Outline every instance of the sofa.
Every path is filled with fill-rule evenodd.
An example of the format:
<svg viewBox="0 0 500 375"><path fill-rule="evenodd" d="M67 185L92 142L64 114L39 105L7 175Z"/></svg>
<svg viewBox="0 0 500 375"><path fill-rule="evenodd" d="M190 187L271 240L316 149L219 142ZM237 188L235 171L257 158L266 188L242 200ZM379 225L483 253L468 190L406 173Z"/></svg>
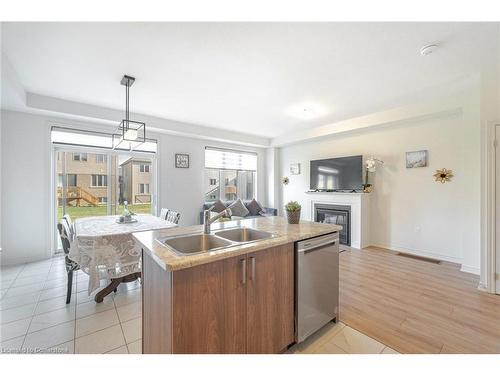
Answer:
<svg viewBox="0 0 500 375"><path fill-rule="evenodd" d="M277 208L273 208L263 207L263 209L264 213L260 215L250 215L250 214L244 217L245 219L262 217L267 216L277 216L278 212ZM204 202L206 203L202 206L202 210L200 213L200 224L203 224L204 218L204 211L211 208L214 204L216 202ZM224 201L226 202L221 202L226 206L224 207L228 207L236 201ZM246 207L251 201L249 200L242 200Z"/></svg>

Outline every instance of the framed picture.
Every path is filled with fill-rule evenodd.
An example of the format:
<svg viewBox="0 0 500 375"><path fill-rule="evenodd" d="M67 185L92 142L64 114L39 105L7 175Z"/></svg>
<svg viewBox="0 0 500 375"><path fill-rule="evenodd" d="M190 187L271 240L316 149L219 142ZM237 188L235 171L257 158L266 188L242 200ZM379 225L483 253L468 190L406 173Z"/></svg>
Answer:
<svg viewBox="0 0 500 375"><path fill-rule="evenodd" d="M187 154L175 154L175 167L178 168L189 168L189 155Z"/></svg>
<svg viewBox="0 0 500 375"><path fill-rule="evenodd" d="M406 168L413 168L426 167L428 164L428 151L426 150L422 150L418 151L406 152Z"/></svg>
<svg viewBox="0 0 500 375"><path fill-rule="evenodd" d="M290 165L290 174L293 175L299 175L300 173L300 163L293 163L291 164Z"/></svg>

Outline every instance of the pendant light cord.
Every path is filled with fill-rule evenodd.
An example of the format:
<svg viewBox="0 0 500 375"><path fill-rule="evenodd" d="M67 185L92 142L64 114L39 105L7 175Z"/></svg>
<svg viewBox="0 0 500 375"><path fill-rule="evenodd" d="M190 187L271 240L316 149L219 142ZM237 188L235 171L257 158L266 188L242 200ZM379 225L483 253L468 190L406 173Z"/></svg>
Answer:
<svg viewBox="0 0 500 375"><path fill-rule="evenodd" d="M126 130L130 129L129 128L129 89L130 85L129 84L129 80L127 80L126 89L126 117L125 115L126 121Z"/></svg>

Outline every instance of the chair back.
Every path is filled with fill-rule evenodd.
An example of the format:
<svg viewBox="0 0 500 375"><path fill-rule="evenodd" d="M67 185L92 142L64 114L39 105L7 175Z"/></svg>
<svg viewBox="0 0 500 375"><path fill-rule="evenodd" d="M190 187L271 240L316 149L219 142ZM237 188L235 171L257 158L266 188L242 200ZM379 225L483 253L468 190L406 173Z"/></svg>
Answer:
<svg viewBox="0 0 500 375"><path fill-rule="evenodd" d="M166 220L169 210L170 209L165 208L161 208L161 211L159 217L162 219Z"/></svg>
<svg viewBox="0 0 500 375"><path fill-rule="evenodd" d="M171 223L174 224L178 224L180 217L180 213L179 213L175 211L169 210L167 215L165 219L166 221Z"/></svg>
<svg viewBox="0 0 500 375"><path fill-rule="evenodd" d="M67 222L69 229L71 238L73 237L75 233L74 232L74 226L71 218L69 214L66 214L61 218Z"/></svg>
<svg viewBox="0 0 500 375"><path fill-rule="evenodd" d="M61 220L61 222L57 224L57 226L60 236L61 241L63 248L64 254L68 255L70 251L71 237L69 226L66 220Z"/></svg>

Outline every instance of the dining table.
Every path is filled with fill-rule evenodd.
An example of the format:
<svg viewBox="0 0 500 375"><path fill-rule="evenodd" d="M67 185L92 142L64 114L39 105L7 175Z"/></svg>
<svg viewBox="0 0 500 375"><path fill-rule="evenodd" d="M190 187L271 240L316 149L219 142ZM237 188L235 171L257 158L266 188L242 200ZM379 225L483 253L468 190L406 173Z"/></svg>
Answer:
<svg viewBox="0 0 500 375"><path fill-rule="evenodd" d="M105 296L116 290L119 284L123 282L129 282L137 280L141 274L141 246L134 238L132 234L136 232L175 227L176 225L156 216L144 214L137 214L132 216L133 222L120 223L118 215L79 218L74 221L74 232L68 256L79 265L81 270L89 276L88 291L89 295L100 288L102 279L110 283L95 295L94 300L99 303L103 301Z"/></svg>

